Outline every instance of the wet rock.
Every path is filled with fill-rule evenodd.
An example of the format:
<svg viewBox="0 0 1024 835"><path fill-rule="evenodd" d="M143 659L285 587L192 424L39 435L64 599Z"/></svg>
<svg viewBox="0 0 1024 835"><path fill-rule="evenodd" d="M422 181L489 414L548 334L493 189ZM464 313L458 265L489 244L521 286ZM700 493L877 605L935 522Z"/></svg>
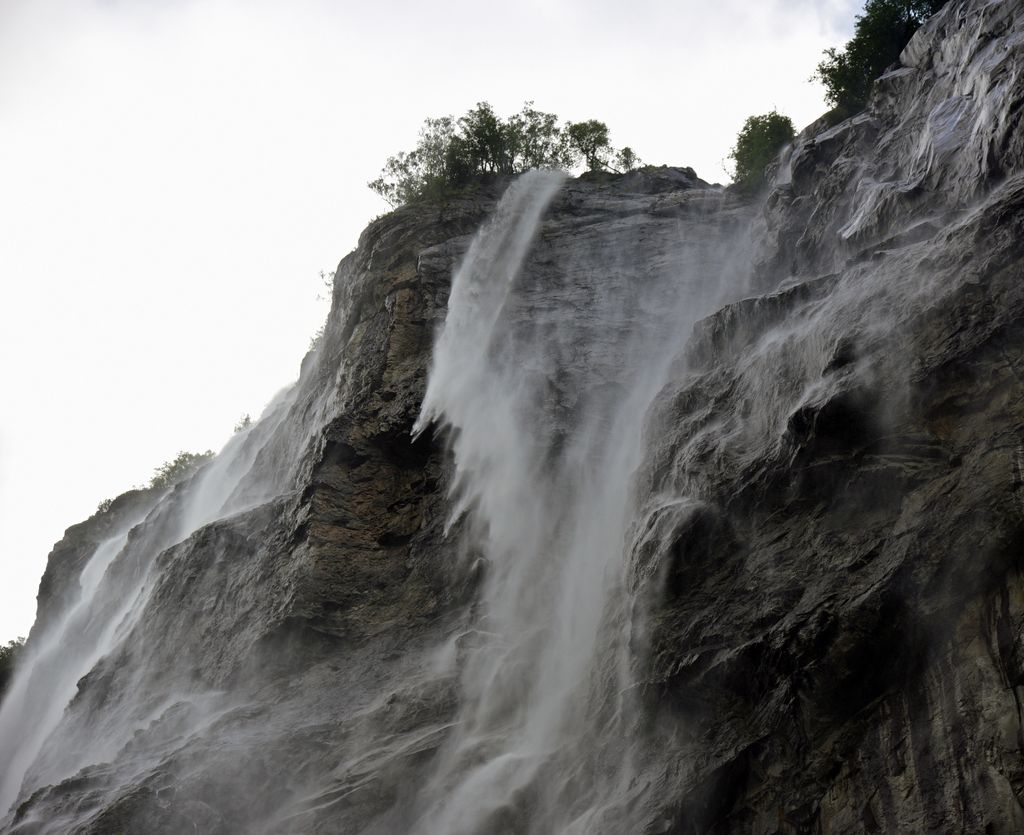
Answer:
<svg viewBox="0 0 1024 835"><path fill-rule="evenodd" d="M629 658L639 709L625 750L600 750L599 764L631 769L619 808L609 798L593 832L1017 832L1024 829L1024 580L1020 560L1024 537L1024 131L1024 5L1019 1L954 0L918 32L863 114L834 127L811 126L779 164L775 189L759 204L701 182L691 169L651 169L570 180L553 200L512 296L507 362L528 361L530 342L554 335L578 376L531 367L550 461L557 461L573 428L624 392L624 358L607 331L675 324L642 297L647 282L664 279L713 313L679 335L680 350L647 418L625 552ZM452 272L508 182L497 179L447 202L406 207L373 222L337 270L331 317L296 386L233 451L247 473L232 491L233 512L189 526L191 485L164 496L130 495L68 534L50 557L30 646L40 644L75 602L83 567L103 540L124 527L125 544L108 571L118 590L92 617L117 626L58 709L52 747L43 746L2 829L11 832L409 832L417 799L450 735L464 694L459 684L467 654L487 644L477 593L492 567L464 535L472 519L450 520L453 468L444 436L411 434L425 390L434 336L445 315ZM536 832L537 812L563 753L489 818L491 829ZM574 813L592 788L581 776L561 801ZM595 275L614 315L594 314ZM601 697L594 716L622 722ZM720 289L699 280L711 272L724 276Z"/></svg>
<svg viewBox="0 0 1024 835"><path fill-rule="evenodd" d="M895 71L882 81L866 115L796 143L782 196L766 203L770 259L761 269L790 288L726 307L696 328L687 368L663 394L651 426L673 426L651 446L644 490L659 500L697 503L719 532L677 524L661 546L661 562L671 577L682 553L689 558L684 589L666 581L653 617L650 682L658 696L649 709L676 735L659 740L685 768L673 831L776 832L1017 831L1021 825L1021 719L1011 656L1021 625L1013 601L1021 594L1019 564L1024 532L1015 504L1014 455L1024 414L1021 269L1022 163L1004 129L1018 118L1020 47L1024 10L1019 3L951 3L917 35L905 55L916 71ZM660 563L643 544L643 565Z"/></svg>

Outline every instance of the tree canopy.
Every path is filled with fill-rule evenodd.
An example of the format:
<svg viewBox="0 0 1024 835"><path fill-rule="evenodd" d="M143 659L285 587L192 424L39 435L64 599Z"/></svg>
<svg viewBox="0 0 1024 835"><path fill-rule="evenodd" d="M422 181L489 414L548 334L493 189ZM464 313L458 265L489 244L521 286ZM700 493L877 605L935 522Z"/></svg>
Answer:
<svg viewBox="0 0 1024 835"><path fill-rule="evenodd" d="M6 645L0 644L0 697L2 697L10 682L17 659L24 646L25 638L20 637L15 640L8 641Z"/></svg>
<svg viewBox="0 0 1024 835"><path fill-rule="evenodd" d="M734 163L733 179L736 185L744 190L755 190L762 185L765 168L776 156L783 146L794 138L795 134L794 126L790 118L773 110L769 113L748 117L738 135L736 144L729 154Z"/></svg>
<svg viewBox="0 0 1024 835"><path fill-rule="evenodd" d="M817 67L814 77L825 85L827 99L844 117L862 110L869 96L874 80L896 61L913 34L925 20L945 5L946 0L867 0L863 13L857 17L853 37L843 50L830 49L825 51L825 58Z"/></svg>
<svg viewBox="0 0 1024 835"><path fill-rule="evenodd" d="M457 120L451 116L426 119L420 131L418 143L414 150L389 157L379 177L368 184L393 207L425 198L437 197L468 184L483 175L496 174L514 175L535 168L554 168L571 169L582 164L591 170L611 170L620 173L638 166L641 162L630 147L616 151L610 144L608 126L597 120L560 124L557 115L537 110L531 102L526 102L521 111L505 119L500 118L489 103L481 102Z"/></svg>
<svg viewBox="0 0 1024 835"><path fill-rule="evenodd" d="M166 462L157 469L150 481L150 488L161 488L168 487L181 480L195 471L204 463L215 456L212 450L201 453L194 453L183 451L170 461Z"/></svg>
<svg viewBox="0 0 1024 835"><path fill-rule="evenodd" d="M565 130L565 136L568 146L580 155L589 170L599 170L607 166L607 156L611 150L607 125L596 120L588 120L583 122L568 124Z"/></svg>

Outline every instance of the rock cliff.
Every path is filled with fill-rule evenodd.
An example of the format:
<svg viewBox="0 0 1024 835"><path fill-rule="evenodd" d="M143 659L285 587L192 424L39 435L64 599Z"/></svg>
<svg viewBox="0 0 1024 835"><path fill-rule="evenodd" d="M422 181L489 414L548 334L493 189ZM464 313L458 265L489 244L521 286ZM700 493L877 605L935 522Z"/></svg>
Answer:
<svg viewBox="0 0 1024 835"><path fill-rule="evenodd" d="M495 181L441 204L407 206L372 223L336 272L331 316L296 381L202 470L167 493L132 493L68 533L51 554L24 663L0 709L2 831L13 833L497 832L834 833L927 831L1024 832L1024 434L1024 2L954 0L918 32L863 114L833 127L811 125L781 158L771 190L755 200L718 190L687 169L648 169L622 176Z"/></svg>

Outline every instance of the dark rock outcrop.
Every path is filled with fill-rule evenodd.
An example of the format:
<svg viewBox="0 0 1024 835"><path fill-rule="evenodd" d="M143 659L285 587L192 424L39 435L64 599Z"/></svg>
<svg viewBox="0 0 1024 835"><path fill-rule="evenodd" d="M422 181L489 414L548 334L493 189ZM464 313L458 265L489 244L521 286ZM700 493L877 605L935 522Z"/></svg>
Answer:
<svg viewBox="0 0 1024 835"><path fill-rule="evenodd" d="M33 642L39 641L54 618L74 605L80 597L79 579L83 569L100 544L109 538L120 528L133 524L145 516L161 496L163 491L151 489L135 489L120 495L89 519L68 529L61 541L55 545L48 558L47 567L41 580L37 597L37 616L29 636Z"/></svg>
<svg viewBox="0 0 1024 835"><path fill-rule="evenodd" d="M1024 829L1024 776L1019 669L1022 525L1020 464L1024 402L1024 163L1020 148L1024 11L1020 3L951 3L920 31L904 53L904 66L884 76L867 112L821 134L798 137L766 206L767 232L757 281L780 290L726 307L696 328L686 371L663 393L651 424L675 429L652 444L642 492L656 497L639 547L670 561L651 651L652 710L675 732L676 758L688 763L674 829L683 832L1018 832ZM666 509L665 494L689 498Z"/></svg>
<svg viewBox="0 0 1024 835"><path fill-rule="evenodd" d="M652 276L678 275L699 308L717 310L694 326L649 414L623 563L635 620L629 651L639 713L629 748L628 803L597 823L599 830L695 833L1024 832L1024 434L1024 3L954 0L918 32L863 114L823 132L804 132L783 160L763 204L708 186L685 168L569 180L550 207L522 273L511 329L523 345L549 326L544 311L571 311L575 354L561 361L586 369L587 386L552 375L543 413L553 446L596 401L613 400L624 368L586 302L597 285L623 301L621 327L638 326L629 298ZM487 564L459 519L446 535L454 466L442 439L411 433L423 399L434 335L445 314L452 273L508 183L497 180L445 204L408 206L372 223L337 271L331 316L297 383L208 467L166 495L129 494L67 535L51 554L28 651L37 657L36 687L58 676L59 635L75 633L82 670L47 725L46 739L30 742L4 832L403 832L459 713L461 663L488 625L476 607ZM491 817L491 831L542 831L536 813L543 787L531 786ZM118 541L87 617L77 609L85 564L112 539ZM219 513L202 515L217 489ZM693 278L721 274L720 288Z"/></svg>

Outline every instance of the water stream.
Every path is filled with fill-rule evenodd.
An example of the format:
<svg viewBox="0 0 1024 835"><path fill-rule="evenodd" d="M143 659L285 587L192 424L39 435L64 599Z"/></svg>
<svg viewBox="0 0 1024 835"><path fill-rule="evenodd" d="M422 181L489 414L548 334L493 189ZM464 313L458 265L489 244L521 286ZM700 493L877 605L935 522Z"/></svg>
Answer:
<svg viewBox="0 0 1024 835"><path fill-rule="evenodd" d="M116 715L106 715L92 727L71 723L61 730L64 713L79 693L79 683L104 657L118 650L142 616L158 578L154 571L157 556L208 523L253 506L282 490L291 473L253 473L258 456L273 443L280 443L282 425L295 398L296 386L282 391L253 426L231 438L220 454L191 478L160 499L152 509L124 519L110 537L98 544L80 573L77 598L28 649L0 709L0 756L5 763L0 779L0 815L7 812L21 792L30 787L52 785L78 772L82 767L109 759L126 743L137 726L127 705ZM135 674L145 676L145 662Z"/></svg>
<svg viewBox="0 0 1024 835"><path fill-rule="evenodd" d="M443 717L446 739L427 770L406 773L410 798L390 813L403 830L422 833L557 832L631 832L645 792L633 681L644 615L627 579L630 531L637 524L633 479L651 432L650 406L673 369L696 321L742 290L744 248L732 227L719 221L724 198L712 189L694 189L677 215L657 220L609 210L592 224L546 218L549 206L574 197L562 174L537 171L512 183L456 270L414 434L437 431L449 440L454 460L448 528L453 553L469 553L484 578L476 601L438 655L454 659L459 682L456 715ZM196 629L218 643L192 652L205 658L249 648L225 644L254 620L243 606L235 609L222 634L215 612L234 587L187 585L190 575L217 583L219 525L228 537L232 519L304 484L335 408L334 390L343 372L314 356L297 384L280 395L253 427L232 438L218 457L162 498L144 517L127 519L94 552L79 576L79 597L30 648L0 711L1 809L79 773L111 792L128 792L187 746L195 762L258 743L248 730L234 730L230 743L206 737L219 716L262 707L232 692L204 689L188 665L197 661L152 631L155 623L174 623L178 642L191 641ZM22 820L46 832L75 828L93 812L68 808L66 820ZM252 557L245 547L231 553L242 582L256 582L237 561ZM196 623L175 619L183 599L195 608ZM190 563L188 542L208 536ZM296 792L329 791L313 781ZM566 235L563 222L583 231Z"/></svg>
<svg viewBox="0 0 1024 835"><path fill-rule="evenodd" d="M659 268L637 273L615 239L556 253L544 242L542 216L562 183L557 174L533 171L511 186L489 225L480 232L454 279L446 322L439 337L417 432L435 423L450 434L456 469L453 493L453 522L463 514L487 572L475 625L458 639L468 646L457 727L422 798L418 832L479 833L498 831L571 832L615 831L636 788L631 771L631 638L633 602L626 589L627 533L632 520L632 478L643 454L645 418L694 322L737 288L726 281L726 259L697 257L698 242L681 235L677 252ZM532 248L535 261L555 264L554 269L521 269Z"/></svg>

